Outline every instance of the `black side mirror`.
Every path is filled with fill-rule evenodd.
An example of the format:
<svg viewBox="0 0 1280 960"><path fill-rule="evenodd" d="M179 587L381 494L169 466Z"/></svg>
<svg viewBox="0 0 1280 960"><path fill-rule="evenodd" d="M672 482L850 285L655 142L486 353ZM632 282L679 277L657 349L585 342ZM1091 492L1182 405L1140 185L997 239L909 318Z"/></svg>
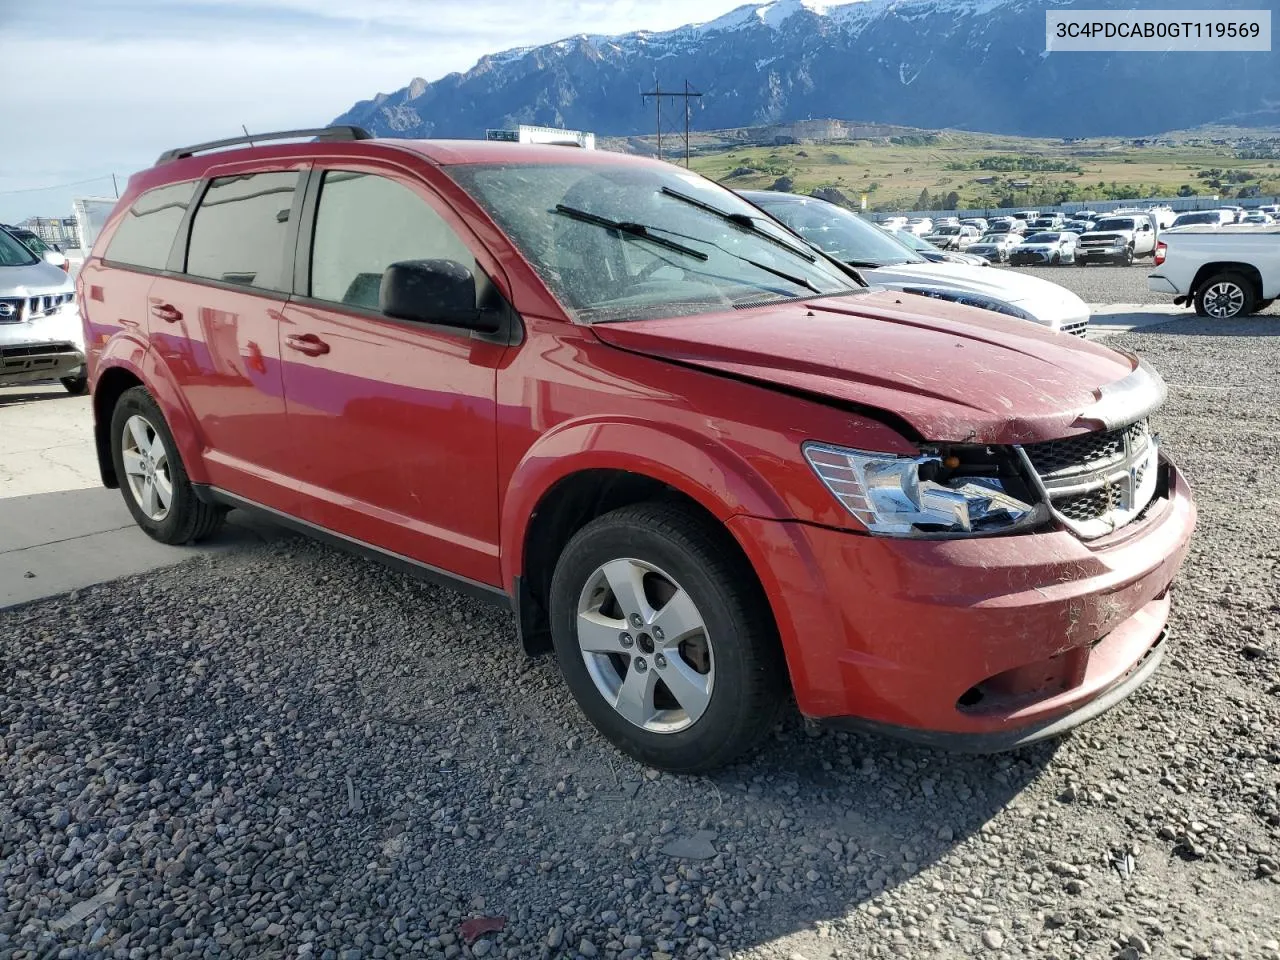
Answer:
<svg viewBox="0 0 1280 960"><path fill-rule="evenodd" d="M501 323L498 311L478 309L476 301L476 283L471 271L459 263L451 260L434 259L397 262L387 267L382 276L379 294L380 309L387 316L404 320L466 328L486 332L497 332Z"/></svg>

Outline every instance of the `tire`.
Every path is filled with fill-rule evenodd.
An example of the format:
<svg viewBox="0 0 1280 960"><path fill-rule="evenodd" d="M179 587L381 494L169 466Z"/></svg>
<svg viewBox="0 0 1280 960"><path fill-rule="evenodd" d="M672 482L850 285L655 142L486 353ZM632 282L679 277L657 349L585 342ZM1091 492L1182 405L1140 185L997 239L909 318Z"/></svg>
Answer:
<svg viewBox="0 0 1280 960"><path fill-rule="evenodd" d="M1081 257L1077 254L1075 261L1076 265L1082 268L1088 266L1088 260Z"/></svg>
<svg viewBox="0 0 1280 960"><path fill-rule="evenodd" d="M1197 315L1218 320L1228 320L1254 313L1257 308L1257 298L1251 282L1239 273L1225 272L1213 276L1201 284L1195 295L1194 304Z"/></svg>
<svg viewBox="0 0 1280 960"><path fill-rule="evenodd" d="M190 483L173 438L160 410L144 387L135 387L123 392L111 416L111 453L116 475L126 504L138 525L153 539L169 545L189 544L207 538L221 526L226 512L224 508L200 501ZM165 486L169 491L168 503L163 502ZM154 491L154 498L149 498L146 493L148 486Z"/></svg>
<svg viewBox="0 0 1280 960"><path fill-rule="evenodd" d="M1125 252L1121 261L1124 266L1132 266L1134 259L1134 250L1132 246L1126 248Z"/></svg>
<svg viewBox="0 0 1280 960"><path fill-rule="evenodd" d="M725 531L690 508L671 503L649 502L618 509L587 524L571 539L558 560L551 585L550 605L553 641L565 681L589 720L620 750L646 765L678 773L693 773L723 766L754 747L773 723L788 690L787 672L770 607L751 569ZM678 637L663 635L663 624L684 624Z"/></svg>
<svg viewBox="0 0 1280 960"><path fill-rule="evenodd" d="M1051 265L1056 267L1061 265L1061 256L1059 253L1055 253L1051 261Z"/></svg>
<svg viewBox="0 0 1280 960"><path fill-rule="evenodd" d="M68 393L75 396L79 396L85 394L88 390L88 380L87 373L82 372L75 376L60 378L60 383Z"/></svg>
<svg viewBox="0 0 1280 960"><path fill-rule="evenodd" d="M1273 297L1272 299L1259 300L1254 304L1253 313L1260 313L1270 308L1275 301Z"/></svg>

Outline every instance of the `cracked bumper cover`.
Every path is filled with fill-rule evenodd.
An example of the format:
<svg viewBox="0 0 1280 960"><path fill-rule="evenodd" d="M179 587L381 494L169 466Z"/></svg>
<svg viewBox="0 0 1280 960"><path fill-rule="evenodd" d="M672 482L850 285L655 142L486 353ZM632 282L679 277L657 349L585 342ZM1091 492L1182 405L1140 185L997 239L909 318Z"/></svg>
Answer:
<svg viewBox="0 0 1280 960"><path fill-rule="evenodd" d="M933 541L884 539L803 524L739 517L729 524L751 557L773 604L800 710L808 716L838 725L876 730L940 746L982 752L1009 748L1057 735L1108 710L1148 680L1162 659L1171 584L1186 554L1196 513L1185 479L1168 464L1167 496L1155 502L1145 516L1109 536L1088 543L1061 529L1019 536Z"/></svg>

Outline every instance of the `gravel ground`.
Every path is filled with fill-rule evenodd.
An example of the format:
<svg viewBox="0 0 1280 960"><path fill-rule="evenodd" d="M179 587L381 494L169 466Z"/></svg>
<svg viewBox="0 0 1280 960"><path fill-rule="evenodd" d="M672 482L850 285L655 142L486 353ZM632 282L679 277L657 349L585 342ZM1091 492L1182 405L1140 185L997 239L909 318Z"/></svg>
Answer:
<svg viewBox="0 0 1280 960"><path fill-rule="evenodd" d="M1168 375L1172 395L1158 425L1195 482L1201 526L1176 598L1173 648L1160 675L1128 703L1065 741L995 758L954 756L878 739L815 730L788 716L759 755L711 778L681 779L637 767L594 735L567 696L554 665L518 654L510 616L302 540L288 540L0 614L0 957L439 957L963 957L1280 957L1280 579L1280 526L1257 519L1280 505L1280 335L1266 320L1209 326L1190 319L1111 341L1143 353Z"/></svg>
<svg viewBox="0 0 1280 960"><path fill-rule="evenodd" d="M998 268L1043 278L1059 284L1074 292L1090 305L1115 304L1149 304L1167 307L1172 305L1172 296L1148 291L1147 278L1154 268L1150 258L1145 258L1128 267L1107 265L1043 267L1002 267ZM1270 316L1280 315L1280 304L1275 304L1264 313Z"/></svg>

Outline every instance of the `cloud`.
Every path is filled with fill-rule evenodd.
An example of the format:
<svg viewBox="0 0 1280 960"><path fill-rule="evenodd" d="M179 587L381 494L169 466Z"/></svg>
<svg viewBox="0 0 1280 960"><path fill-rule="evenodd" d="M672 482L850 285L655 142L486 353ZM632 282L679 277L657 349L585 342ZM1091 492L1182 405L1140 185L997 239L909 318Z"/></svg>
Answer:
<svg viewBox="0 0 1280 960"><path fill-rule="evenodd" d="M9 56L0 65L0 83L6 91L5 116L9 129L42 131L42 136L11 139L0 174L0 222L69 212L71 197L85 194L85 188L32 190L102 176L89 190L110 196L110 173L124 177L172 146L235 134L243 123L252 131L323 125L358 100L402 87L417 75L432 79L472 66L482 55L513 47L548 42L579 33L615 33L638 29L665 29L717 16L736 5L734 0L577 0L543 4L534 18L524 0L220 0L216 3L187 0L100 0L78 6L70 37L65 7L56 3L23 4L0 20L0 47L23 51L20 62ZM34 76L29 64L58 64L58 69Z"/></svg>

